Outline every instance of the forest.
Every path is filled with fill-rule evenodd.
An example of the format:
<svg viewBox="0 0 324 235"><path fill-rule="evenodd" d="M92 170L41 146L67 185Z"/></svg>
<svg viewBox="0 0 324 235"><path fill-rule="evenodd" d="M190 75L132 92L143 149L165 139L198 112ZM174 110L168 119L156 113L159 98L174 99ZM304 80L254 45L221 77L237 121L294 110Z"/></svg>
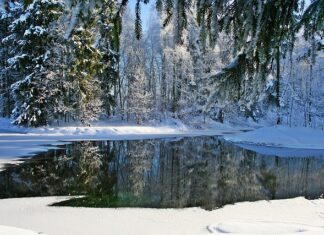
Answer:
<svg viewBox="0 0 324 235"><path fill-rule="evenodd" d="M138 0L134 1L118 0L2 0L0 7L0 116L12 119L14 124L32 127L78 122L88 126L93 120L114 118L141 123L151 120L162 120L171 117L186 121L211 119L219 122L240 123L247 122L279 124L324 128L324 56L323 52L324 20L324 0L187 0ZM143 21L142 7L149 7L148 20Z"/></svg>

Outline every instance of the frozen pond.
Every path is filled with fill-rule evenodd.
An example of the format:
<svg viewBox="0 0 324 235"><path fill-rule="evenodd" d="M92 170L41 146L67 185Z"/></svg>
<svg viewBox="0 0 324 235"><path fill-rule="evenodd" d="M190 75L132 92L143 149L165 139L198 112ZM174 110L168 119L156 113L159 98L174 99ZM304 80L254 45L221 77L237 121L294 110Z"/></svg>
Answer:
<svg viewBox="0 0 324 235"><path fill-rule="evenodd" d="M150 140L112 141L88 141L74 142L62 145L60 149L53 149L29 159L18 165L7 165L4 171L0 173L0 198L27 197L62 195L85 195L85 197L63 202L59 205L95 207L142 207L165 208L201 207L209 210L228 204L244 201L253 201L265 199L281 199L302 196L309 198L319 198L324 192L324 153L318 152L314 153L305 151L294 156L295 151L290 151L282 157L268 149L265 153L242 146L237 146L216 137L189 137L185 138L173 138Z"/></svg>

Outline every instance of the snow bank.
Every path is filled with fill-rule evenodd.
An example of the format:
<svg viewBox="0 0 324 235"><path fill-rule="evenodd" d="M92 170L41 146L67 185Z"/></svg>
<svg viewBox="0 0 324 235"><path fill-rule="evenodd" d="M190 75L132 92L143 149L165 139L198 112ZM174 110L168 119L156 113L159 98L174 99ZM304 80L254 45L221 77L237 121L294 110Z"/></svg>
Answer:
<svg viewBox="0 0 324 235"><path fill-rule="evenodd" d="M284 126L276 126L272 127L265 127L252 131L231 136L225 136L224 139L230 141L237 143L244 144L250 144L266 146L277 147L281 147L303 149L324 149L324 131L308 128L296 127L292 128Z"/></svg>
<svg viewBox="0 0 324 235"><path fill-rule="evenodd" d="M66 235L95 234L106 234L123 235L127 234L138 235L178 235L201 235L214 233L219 234L225 233L232 234L301 234L324 235L324 199L308 200L303 198L269 201L246 202L229 205L217 210L209 211L198 208L176 209L160 209L126 208L115 209L111 208L84 208L52 207L46 206L52 203L67 199L66 197L46 197L42 198L0 199L0 225L12 226L41 232L50 235L62 234Z"/></svg>
<svg viewBox="0 0 324 235"><path fill-rule="evenodd" d="M234 222L230 223L220 223L215 226L208 226L209 231L214 234L250 234L250 235L254 234L258 235L263 234L261 235L286 234L320 234L324 232L324 227L310 226L302 224L290 223L279 223L265 222L247 223Z"/></svg>
<svg viewBox="0 0 324 235"><path fill-rule="evenodd" d="M279 147L271 146L265 146L261 145L251 144L238 143L237 145L242 148L247 149L260 154L267 155L282 157L308 157L306 156L313 157L324 157L324 149L316 149L296 148Z"/></svg>
<svg viewBox="0 0 324 235"><path fill-rule="evenodd" d="M38 235L41 233L38 233L28 230L22 229L6 226L4 226L0 225L0 235L36 235L38 234Z"/></svg>

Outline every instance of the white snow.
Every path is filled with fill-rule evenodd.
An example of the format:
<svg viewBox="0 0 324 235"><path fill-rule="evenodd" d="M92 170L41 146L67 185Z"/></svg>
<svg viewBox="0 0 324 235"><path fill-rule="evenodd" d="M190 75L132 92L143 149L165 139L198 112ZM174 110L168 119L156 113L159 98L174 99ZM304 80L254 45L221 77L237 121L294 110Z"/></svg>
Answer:
<svg viewBox="0 0 324 235"><path fill-rule="evenodd" d="M32 26L24 32L24 36L28 36L28 35L32 34L39 35L37 36L44 34L46 31L47 30L40 26Z"/></svg>
<svg viewBox="0 0 324 235"><path fill-rule="evenodd" d="M17 228L13 227L5 226L0 225L0 235L36 235L41 233L38 233L28 230Z"/></svg>
<svg viewBox="0 0 324 235"><path fill-rule="evenodd" d="M18 61L25 58L26 56L27 58L27 54L23 54L21 55L17 55L13 57L8 59L7 61L10 66L14 65L14 64L18 63Z"/></svg>
<svg viewBox="0 0 324 235"><path fill-rule="evenodd" d="M217 225L212 226L208 226L208 230L212 233L217 234L252 234L262 235L285 234L300 234L298 233L307 234L313 234L315 233L320 234L324 231L323 228L315 226L310 226L302 224L288 223L276 223L262 222L250 223L235 222L231 223L220 223Z"/></svg>
<svg viewBox="0 0 324 235"><path fill-rule="evenodd" d="M324 150L324 131L315 129L300 127L292 127L292 128L285 126L275 126L271 127L266 127L260 128L256 130L244 133L240 133L236 135L228 136L224 136L225 139L236 143L247 144L251 144L264 146L292 148L299 149L313 149Z"/></svg>
<svg viewBox="0 0 324 235"><path fill-rule="evenodd" d="M21 14L20 17L13 22L13 25L18 25L18 24L26 21L29 16L30 18L30 14L28 11L27 13Z"/></svg>
<svg viewBox="0 0 324 235"><path fill-rule="evenodd" d="M81 208L59 207L48 207L52 203L66 199L66 197L46 197L42 198L0 199L0 224L40 232L49 235L81 235L104 234L123 235L127 234L138 235L184 235L223 234L223 233L240 235L245 234L301 234L324 235L324 199L308 200L301 198L283 200L248 202L239 203L211 211L207 211L199 208L173 209L118 208Z"/></svg>
<svg viewBox="0 0 324 235"><path fill-rule="evenodd" d="M237 143L238 146L258 153L261 154L274 156L285 157L303 157L307 156L316 157L324 157L324 149L316 149L296 148L276 147L272 146L268 146L253 144L254 143L247 144L241 143Z"/></svg>

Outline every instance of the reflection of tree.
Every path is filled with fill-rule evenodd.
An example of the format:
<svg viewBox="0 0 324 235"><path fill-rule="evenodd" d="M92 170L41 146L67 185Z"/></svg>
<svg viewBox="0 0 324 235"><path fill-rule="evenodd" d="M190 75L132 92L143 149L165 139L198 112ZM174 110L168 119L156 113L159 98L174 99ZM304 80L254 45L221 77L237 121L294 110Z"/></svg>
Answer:
<svg viewBox="0 0 324 235"><path fill-rule="evenodd" d="M225 144L215 138L196 138L176 143L166 143L162 145L164 154L164 158L160 165L161 169L161 203L165 206L181 207L186 206L202 206L206 208L212 208L241 200L256 200L264 197L261 191L261 187L256 176L256 169L255 154L236 148L229 144ZM179 151L176 155L174 150Z"/></svg>
<svg viewBox="0 0 324 235"><path fill-rule="evenodd" d="M103 156L104 155L100 154L100 150L98 146L93 146L90 142L87 142L83 143L80 149L81 149L79 157L79 165L78 163L79 171L79 177L81 181L89 191L95 191L95 189L97 189L100 184L101 169L103 165Z"/></svg>
<svg viewBox="0 0 324 235"><path fill-rule="evenodd" d="M149 175L151 168L152 160L154 152L153 151L153 147L152 143L145 141L140 141L138 142L129 142L128 147L128 161L127 166L130 191L134 196L138 197L143 195L145 187L146 179Z"/></svg>
<svg viewBox="0 0 324 235"><path fill-rule="evenodd" d="M257 175L259 173L257 169L258 167L258 159L256 153L252 152L248 150L242 150L238 149L239 153L241 159L239 163L239 167L237 173L237 186L239 193L235 201L241 201L250 200L248 201L263 199L267 198L262 189L262 185L259 183Z"/></svg>
<svg viewBox="0 0 324 235"><path fill-rule="evenodd" d="M0 174L0 197L40 196L47 195L77 195L86 194L101 200L99 205L104 206L108 197L110 205L126 205L172 207L201 206L208 209L239 201L252 201L261 199L282 198L300 196L316 197L324 191L323 175L324 171L324 159L318 158L282 158L267 156L262 156L254 152L242 149L222 141L215 137L201 137L175 140L109 141L87 142L79 142L67 145L66 149L53 150L26 161L24 164L9 168Z"/></svg>
<svg viewBox="0 0 324 235"><path fill-rule="evenodd" d="M100 152L99 147L95 146L90 142L83 142L72 146L65 151L63 150L55 150L45 154L41 154L36 158L14 168L9 169L4 173L9 175L12 190L18 196L22 195L26 196L41 195L55 195L82 194L86 193L97 192L102 181L103 156ZM28 184L28 188L23 186Z"/></svg>
<svg viewBox="0 0 324 235"><path fill-rule="evenodd" d="M196 206L209 207L213 202L212 198L213 188L213 184L214 182L213 177L215 162L216 159L211 156L213 156L210 148L208 148L208 141L200 140L197 144L202 146L202 148L194 149L196 145L193 142L191 145L191 149L188 153L189 158L191 163L190 167L192 171L191 170L190 178L191 184L185 184L190 187L186 190L190 191L188 193L184 192L184 194L189 194L187 205L192 206Z"/></svg>
<svg viewBox="0 0 324 235"><path fill-rule="evenodd" d="M215 194L215 199L217 200L217 204L222 205L233 202L233 197L235 198L239 189L237 186L237 181L235 180L236 170L235 163L236 163L234 158L233 160L233 155L228 150L226 146L221 146L220 149L220 154L217 158L216 169L218 170L216 171L217 181L216 189L217 194Z"/></svg>
<svg viewBox="0 0 324 235"><path fill-rule="evenodd" d="M265 169L261 169L260 176L260 181L265 190L266 190L270 193L271 197L271 199L275 199L276 198L277 184L277 179L276 175L272 172Z"/></svg>

